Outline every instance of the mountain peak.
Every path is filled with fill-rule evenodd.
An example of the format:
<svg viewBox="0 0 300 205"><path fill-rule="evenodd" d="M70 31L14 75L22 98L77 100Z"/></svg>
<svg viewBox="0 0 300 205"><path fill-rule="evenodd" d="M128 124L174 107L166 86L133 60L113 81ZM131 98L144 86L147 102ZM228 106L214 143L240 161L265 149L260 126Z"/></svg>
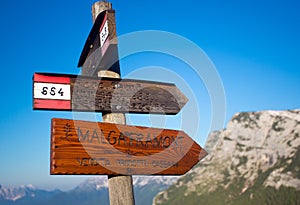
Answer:
<svg viewBox="0 0 300 205"><path fill-rule="evenodd" d="M134 176L133 179L133 185L137 187L142 187L151 184L156 183L154 184L159 184L163 185L168 186L172 185L179 177L173 176Z"/></svg>
<svg viewBox="0 0 300 205"><path fill-rule="evenodd" d="M179 177L173 176L133 176L133 185L137 187L142 187L150 184L151 183L160 184L165 186L169 186L173 184ZM78 186L77 189L82 189L95 188L98 190L102 189L103 188L107 188L108 186L108 180L106 176L96 176L98 177L93 177L89 178Z"/></svg>
<svg viewBox="0 0 300 205"><path fill-rule="evenodd" d="M33 197L35 196L34 192L35 190L34 186L30 184L28 185L23 185L15 188L9 187L4 187L0 185L0 199L4 199L10 201L15 201L20 199L26 196Z"/></svg>
<svg viewBox="0 0 300 205"><path fill-rule="evenodd" d="M281 204L279 196L277 192L280 190L289 190L290 193L300 194L300 110L289 110L287 111L272 111L250 112L243 112L235 114L227 125L226 129L211 133L208 139L205 147L208 149L209 155L184 177L180 178L176 184L156 197L156 204L167 204L175 198L184 197L187 201L189 196L199 199L198 203L209 200L213 204L222 204L234 201L240 205L244 199L261 200L261 194L266 192L277 200L276 204ZM216 201L221 195L224 196L224 200ZM262 200L261 204L271 203ZM281 192L286 198L285 191Z"/></svg>

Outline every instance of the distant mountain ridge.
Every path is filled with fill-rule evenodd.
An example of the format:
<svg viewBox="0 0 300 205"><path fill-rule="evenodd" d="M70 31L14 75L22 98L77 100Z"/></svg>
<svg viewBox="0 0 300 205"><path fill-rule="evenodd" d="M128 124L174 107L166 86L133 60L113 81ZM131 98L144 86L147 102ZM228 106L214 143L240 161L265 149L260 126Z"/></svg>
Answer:
<svg viewBox="0 0 300 205"><path fill-rule="evenodd" d="M0 204L3 205L28 205L28 204L32 205L36 205L40 204L41 201L46 201L59 194L62 193L60 190L48 191L37 189L34 186L30 185L23 186L12 188L14 187L4 187L0 185Z"/></svg>
<svg viewBox="0 0 300 205"><path fill-rule="evenodd" d="M187 205L192 204L204 204L208 205L229 204L275 204L279 205L284 204L300 204L300 110L292 110L288 111L277 111L247 112L237 113L229 122L226 129L211 133L205 146L209 154L206 158L199 163L196 167L184 176L179 179L176 183L166 190L157 195L153 203L155 205L170 204L175 205L183 204Z"/></svg>
<svg viewBox="0 0 300 205"><path fill-rule="evenodd" d="M8 188L4 187L3 188L0 184L0 199L6 200L15 201L26 196L30 196L34 197L35 193L34 195L35 188L32 185L22 186L14 188L6 187Z"/></svg>
<svg viewBox="0 0 300 205"><path fill-rule="evenodd" d="M300 110L284 111L243 112L235 114L224 130L212 132L208 138L205 148L210 154L184 176L178 177L137 176L133 178L136 204L149 205L156 205L167 204L178 205L211 204L216 205L220 204L245 205L256 204L296 205L300 204ZM58 190L50 191L38 190L31 185L14 188L0 187L0 205L6 205L51 205L78 205L98 205L109 205L108 196L107 177L92 177L70 191L64 192Z"/></svg>
<svg viewBox="0 0 300 205"><path fill-rule="evenodd" d="M109 205L108 190L108 182L107 177L103 176L91 177L70 191L64 192L59 190L47 191L37 189L31 185L12 188L4 187L0 186L0 205L41 205L39 204L48 205L87 205ZM135 198L136 204L151 205L155 195L164 190L174 183L179 177L161 176L163 177L155 176L135 176L133 179Z"/></svg>

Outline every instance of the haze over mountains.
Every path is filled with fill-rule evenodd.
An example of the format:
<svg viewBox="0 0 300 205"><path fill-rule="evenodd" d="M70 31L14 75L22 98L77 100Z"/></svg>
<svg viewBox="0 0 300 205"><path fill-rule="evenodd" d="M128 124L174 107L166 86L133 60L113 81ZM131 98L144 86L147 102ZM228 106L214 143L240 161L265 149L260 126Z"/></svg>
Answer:
<svg viewBox="0 0 300 205"><path fill-rule="evenodd" d="M279 205L284 204L292 205L300 204L300 110L284 111L243 112L234 115L225 129L211 133L205 147L210 154L183 177L134 177L134 187L136 204L151 205L153 200L153 205L170 204L174 205L215 204L275 204ZM39 190L30 185L14 188L0 187L0 205L42 204L47 205L53 204L60 205L78 204L82 205L109 204L108 200L107 177L92 177L69 192L63 192L59 190L49 191Z"/></svg>
<svg viewBox="0 0 300 205"><path fill-rule="evenodd" d="M104 177L92 177L82 183L70 191L65 192L58 190L50 191L46 191L37 189L31 185L27 186L22 186L14 188L2 187L0 185L0 205L41 205L39 204L48 205L52 204L61 205L100 205L109 205L108 191L107 184L107 177L103 176ZM135 176L133 179L135 198L136 204L151 205L154 197L156 195L174 183L179 177L149 177Z"/></svg>

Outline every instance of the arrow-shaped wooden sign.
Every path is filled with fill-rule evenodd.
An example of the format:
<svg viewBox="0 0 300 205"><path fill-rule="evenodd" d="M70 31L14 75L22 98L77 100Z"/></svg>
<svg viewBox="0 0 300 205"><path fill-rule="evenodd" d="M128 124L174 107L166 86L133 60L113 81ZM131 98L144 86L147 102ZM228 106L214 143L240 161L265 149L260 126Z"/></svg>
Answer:
<svg viewBox="0 0 300 205"><path fill-rule="evenodd" d="M103 123L81 121L77 121L62 119L52 119L51 140L51 174L58 175L77 175L81 174L92 175L116 175L120 174L127 175L182 175L188 171L203 158L207 155L206 151L203 149L186 134L182 131L160 129Z"/></svg>
<svg viewBox="0 0 300 205"><path fill-rule="evenodd" d="M35 73L33 79L33 108L36 110L58 110L73 111L96 112L132 113L174 114L177 114L188 101L186 97L180 92L174 84L154 82L148 81L121 79L91 77L83 76L59 74L51 74Z"/></svg>

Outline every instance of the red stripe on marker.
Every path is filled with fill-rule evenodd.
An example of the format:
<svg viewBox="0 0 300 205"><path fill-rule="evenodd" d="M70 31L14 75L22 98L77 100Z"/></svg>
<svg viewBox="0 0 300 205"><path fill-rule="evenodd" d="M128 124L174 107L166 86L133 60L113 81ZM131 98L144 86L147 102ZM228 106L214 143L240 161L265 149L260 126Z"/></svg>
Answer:
<svg viewBox="0 0 300 205"><path fill-rule="evenodd" d="M70 84L70 77L62 77L52 76L48 76L41 74L34 74L34 82L48 83L65 84Z"/></svg>
<svg viewBox="0 0 300 205"><path fill-rule="evenodd" d="M103 28L106 22L107 18L107 15L109 14L106 13L103 21L101 26L99 30L100 33Z"/></svg>
<svg viewBox="0 0 300 205"><path fill-rule="evenodd" d="M62 100L50 100L34 99L34 108L37 109L53 109L70 110L71 108L71 103L70 101Z"/></svg>

